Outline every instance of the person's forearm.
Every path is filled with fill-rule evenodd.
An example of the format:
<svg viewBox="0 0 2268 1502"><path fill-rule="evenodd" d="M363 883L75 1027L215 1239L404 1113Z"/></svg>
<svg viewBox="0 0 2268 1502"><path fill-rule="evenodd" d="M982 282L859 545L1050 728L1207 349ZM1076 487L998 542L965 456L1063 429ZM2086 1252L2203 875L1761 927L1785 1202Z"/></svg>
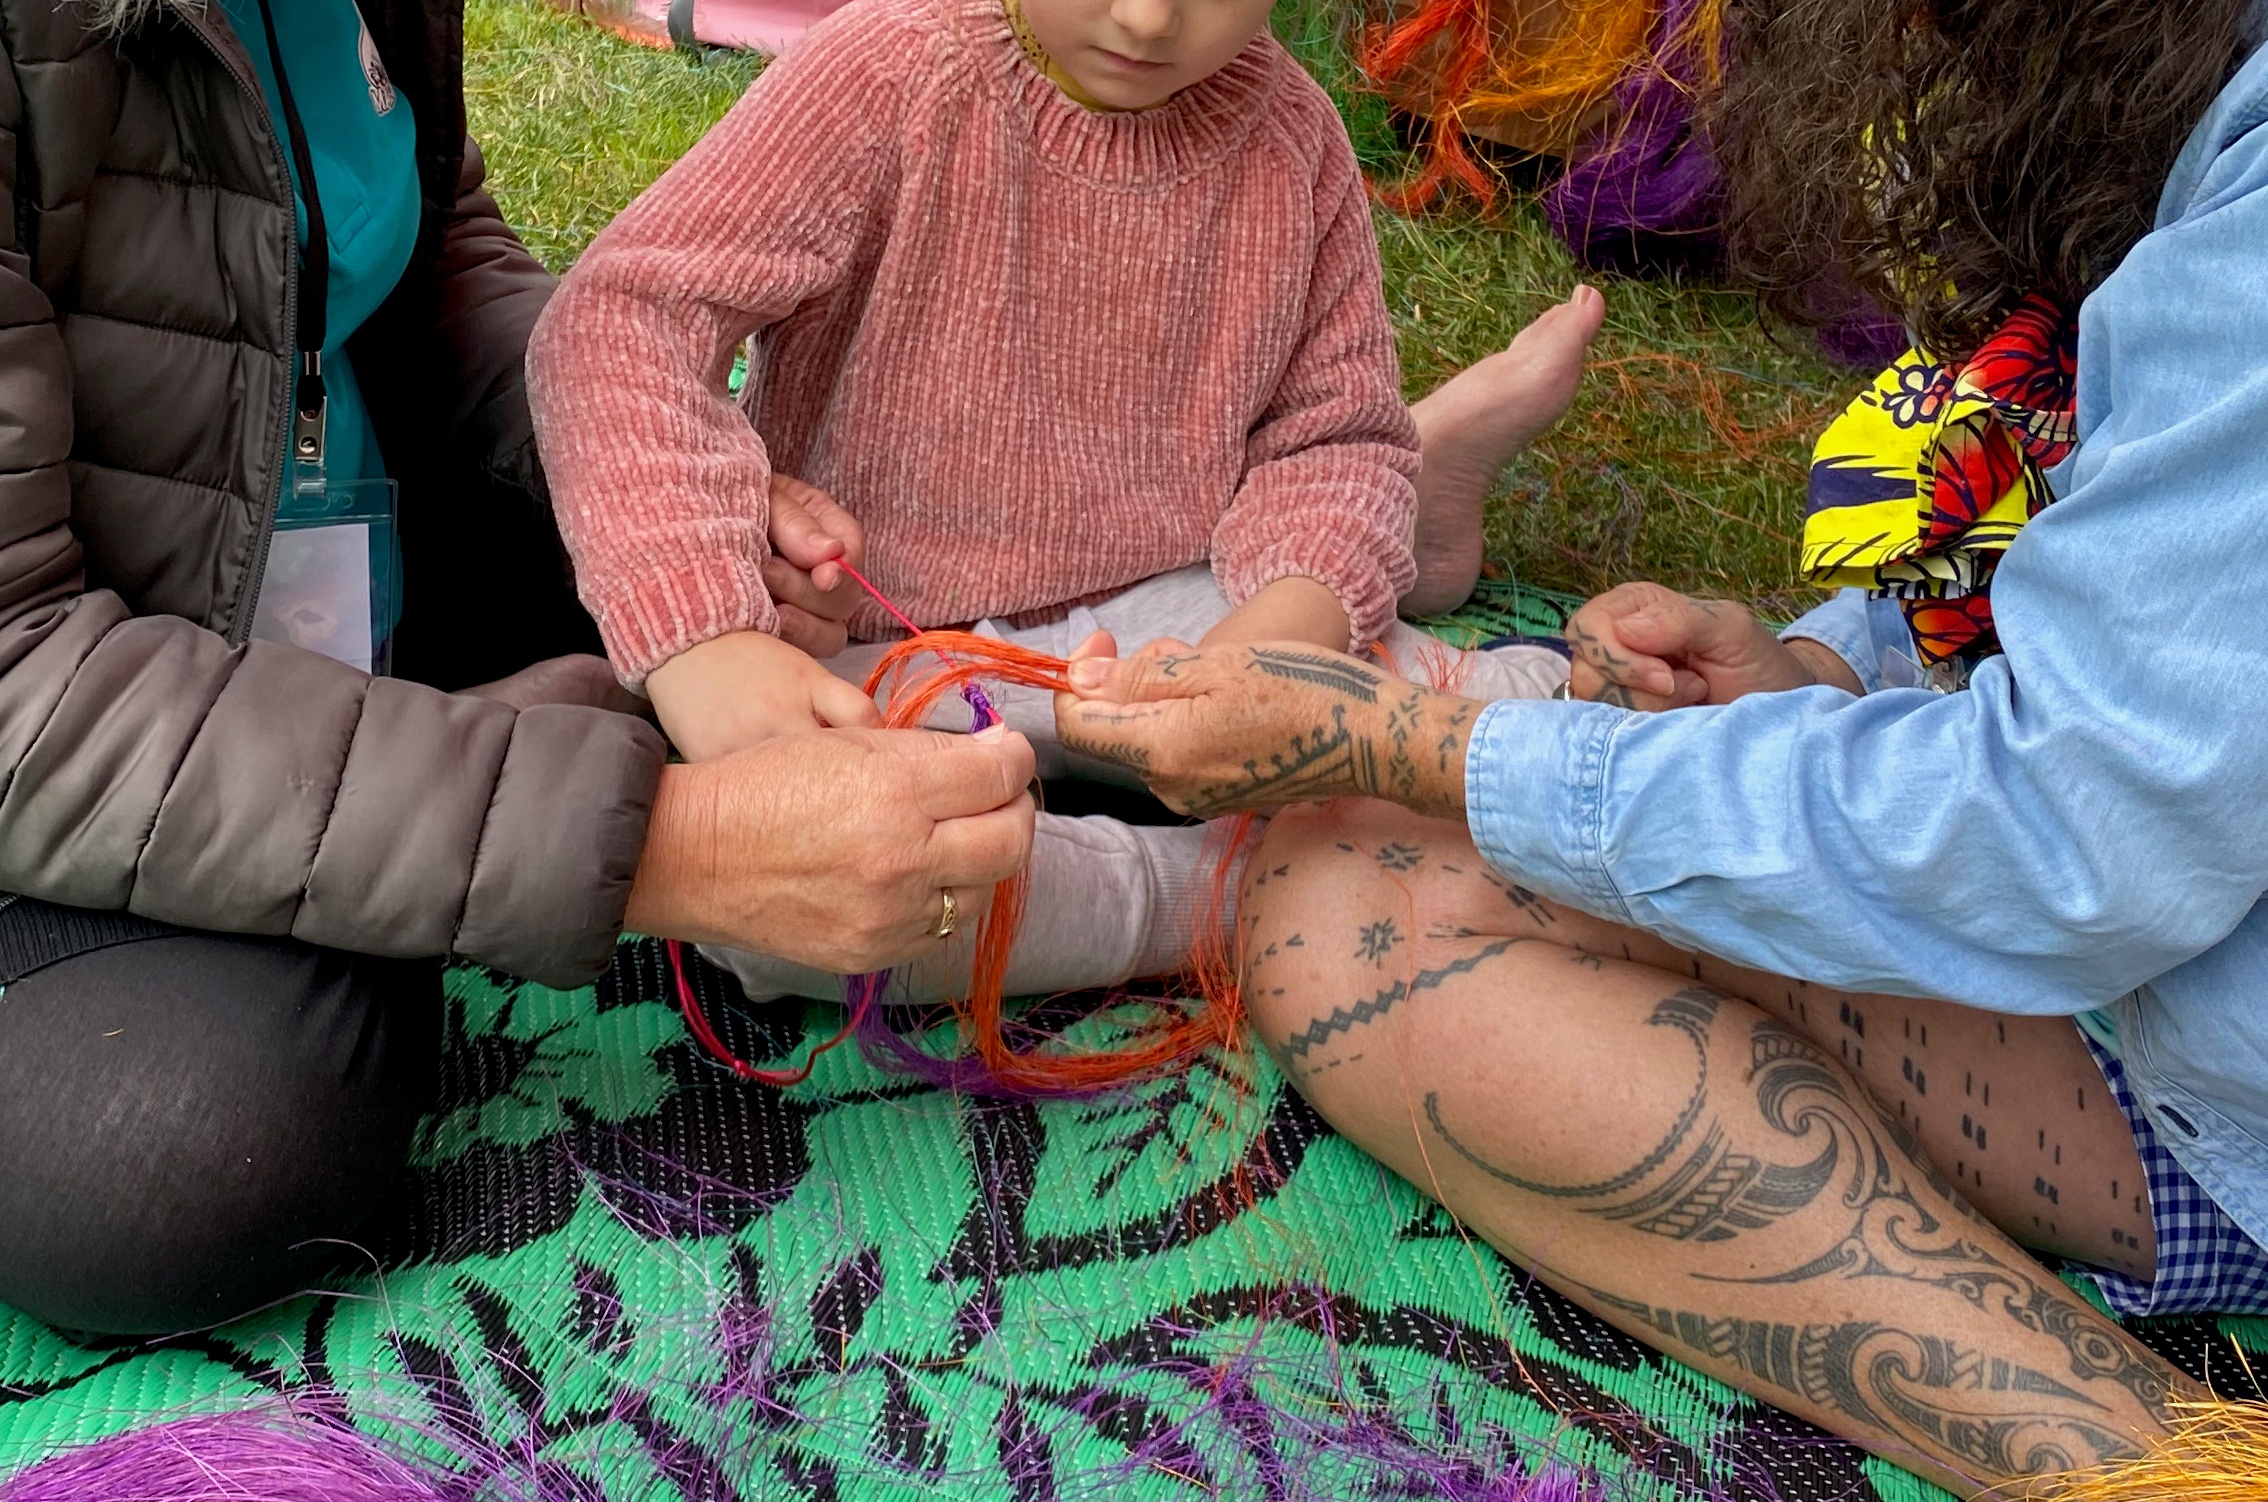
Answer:
<svg viewBox="0 0 2268 1502"><path fill-rule="evenodd" d="M1465 817L1465 773L1467 749L1482 703L1398 679L1387 679L1375 709L1360 721L1368 731L1355 764L1355 793L1388 800L1430 817Z"/></svg>
<svg viewBox="0 0 2268 1502"><path fill-rule="evenodd" d="M664 765L649 818L647 840L633 879L623 920L625 932L698 941L715 938L694 910L715 872L714 834L717 826L714 780L692 764Z"/></svg>
<svg viewBox="0 0 2268 1502"><path fill-rule="evenodd" d="M1785 646L1810 674L1815 683L1837 687L1855 695L1863 695L1866 689L1849 663L1825 644L1811 638L1787 638Z"/></svg>
<svg viewBox="0 0 2268 1502"><path fill-rule="evenodd" d="M1337 652L1347 651L1351 640L1349 620L1336 595L1328 587L1310 577L1286 576L1264 586L1209 630L1199 644L1205 647L1268 641L1305 641Z"/></svg>

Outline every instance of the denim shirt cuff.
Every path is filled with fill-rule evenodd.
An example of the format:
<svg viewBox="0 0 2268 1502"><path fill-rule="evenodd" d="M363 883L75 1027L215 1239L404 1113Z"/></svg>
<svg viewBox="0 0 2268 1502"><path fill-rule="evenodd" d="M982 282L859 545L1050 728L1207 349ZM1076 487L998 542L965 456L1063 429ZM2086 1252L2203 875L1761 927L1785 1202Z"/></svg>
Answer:
<svg viewBox="0 0 2268 1502"><path fill-rule="evenodd" d="M1630 922L1630 912L1606 867L1603 846L1605 783L1615 734L1631 713L1611 706L1543 700L1501 700L1484 708L1468 746L1465 779L1469 829L1482 856L1507 877L1597 915Z"/></svg>

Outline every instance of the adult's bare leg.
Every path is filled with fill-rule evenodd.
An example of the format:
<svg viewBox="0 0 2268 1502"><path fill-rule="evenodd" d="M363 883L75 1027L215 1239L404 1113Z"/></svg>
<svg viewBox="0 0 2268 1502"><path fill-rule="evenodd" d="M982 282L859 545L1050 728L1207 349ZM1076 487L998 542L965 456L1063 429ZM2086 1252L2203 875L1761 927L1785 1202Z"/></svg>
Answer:
<svg viewBox="0 0 2268 1502"><path fill-rule="evenodd" d="M1840 997L1720 966L1552 906L1487 869L1460 826L1421 821L1381 805L1347 803L1279 818L1247 876L1247 998L1262 1039L1326 1118L1544 1279L1638 1338L1957 1490L2030 1495L2029 1479L2133 1453L2196 1388L2033 1263L2001 1227L2148 1275L2147 1214L2052 1200L2041 1227L2009 1138L2033 1121L2064 1149L2055 1184L2140 1183L2131 1139L2108 1100L2084 1050L2056 1053L2050 1026L2007 1022L2013 1044L1990 1058L1994 1104L1973 1103L1965 1138L1945 1094L1961 1085L1953 1051L1983 1043L1950 1009ZM1964 1192L1930 1166L1931 1154L1973 1140L1985 1112L1984 1182ZM1903 1037L1908 1020L1927 1021L1929 1042Z"/></svg>

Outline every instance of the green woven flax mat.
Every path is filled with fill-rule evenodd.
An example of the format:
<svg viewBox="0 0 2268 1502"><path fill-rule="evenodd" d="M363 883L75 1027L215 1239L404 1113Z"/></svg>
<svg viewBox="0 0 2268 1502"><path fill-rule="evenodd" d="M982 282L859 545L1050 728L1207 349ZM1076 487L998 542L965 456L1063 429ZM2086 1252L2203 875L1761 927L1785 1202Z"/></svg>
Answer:
<svg viewBox="0 0 2268 1502"><path fill-rule="evenodd" d="M784 1092L738 1083L698 1054L671 1003L659 945L629 941L596 988L564 994L463 965L449 972L445 1100L421 1131L413 1167L328 1291L206 1334L149 1345L82 1346L19 1317L0 1316L0 1469L125 1427L315 1386L367 1428L443 1460L485 1446L532 1457L609 1502L795 1498L1157 1502L1451 1496L1440 1476L1455 1462L1467 1483L1538 1458L1603 1475L1610 1497L1918 1502L1937 1493L1644 1349L1534 1285L1319 1122L1260 1057L1225 1057L1105 1102L1032 1105L963 1101L909 1086L838 1050L806 1085ZM695 984L731 1044L746 1057L784 1059L835 1027L839 1007L748 1008L727 976L696 963ZM2232 1337L2258 1328L2187 1321L2149 1335L2191 1370L2236 1373ZM1107 1014L1069 1022L1073 1035L1098 1043L1113 1025Z"/></svg>
<svg viewBox="0 0 2268 1502"><path fill-rule="evenodd" d="M1558 638L1570 614L1583 602L1581 597L1521 585L1512 577L1482 578L1470 600L1453 612L1419 622L1425 629L1459 647L1471 647L1502 636L1525 634Z"/></svg>

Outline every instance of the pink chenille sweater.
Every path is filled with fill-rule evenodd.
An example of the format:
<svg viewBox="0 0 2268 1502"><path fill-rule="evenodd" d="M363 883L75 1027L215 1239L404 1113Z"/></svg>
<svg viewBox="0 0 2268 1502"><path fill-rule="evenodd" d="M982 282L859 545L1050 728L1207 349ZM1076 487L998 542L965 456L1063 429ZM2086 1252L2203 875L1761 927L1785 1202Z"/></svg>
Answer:
<svg viewBox="0 0 2268 1502"><path fill-rule="evenodd" d="M1207 558L1234 603L1281 576L1310 576L1336 592L1359 643L1380 635L1413 577L1415 431L1404 407L1364 185L1334 106L1279 45L1263 34L1220 72L1150 112L1091 114L1061 94L1023 56L998 0L852 0L777 60L717 127L595 240L554 297L529 346L530 393L550 484L583 594L619 671L633 683L681 650L733 629L774 629L777 615L761 580L771 469L821 487L865 526L870 579L925 627L1044 612ZM725 374L743 338L751 358L744 404L725 397ZM870 601L851 622L863 640L896 634Z"/></svg>

